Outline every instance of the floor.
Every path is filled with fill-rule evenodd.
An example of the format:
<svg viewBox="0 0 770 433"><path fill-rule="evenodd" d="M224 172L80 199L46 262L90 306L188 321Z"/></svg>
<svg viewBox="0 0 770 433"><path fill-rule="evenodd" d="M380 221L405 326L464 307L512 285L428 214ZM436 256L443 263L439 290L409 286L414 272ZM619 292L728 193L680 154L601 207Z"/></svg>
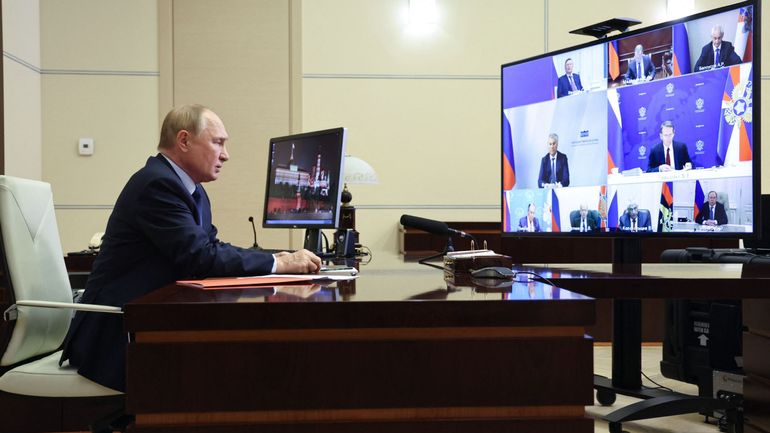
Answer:
<svg viewBox="0 0 770 433"><path fill-rule="evenodd" d="M719 429L715 425L704 422L705 417L698 414L689 414L623 423L623 430L632 433L672 433L676 432L697 433L718 433ZM659 384L679 392L690 394L697 394L697 387L693 385L666 378L660 373L659 362L662 358L660 345L642 347L642 367L644 374ZM608 433L608 424L600 418L606 414L616 409L640 400L634 398L618 395L615 403L611 406L602 407L598 405L585 407L587 414L595 419L595 432ZM611 345L595 345L594 350L594 372L607 377L611 376ZM648 386L657 386L647 380L643 378L643 385Z"/></svg>

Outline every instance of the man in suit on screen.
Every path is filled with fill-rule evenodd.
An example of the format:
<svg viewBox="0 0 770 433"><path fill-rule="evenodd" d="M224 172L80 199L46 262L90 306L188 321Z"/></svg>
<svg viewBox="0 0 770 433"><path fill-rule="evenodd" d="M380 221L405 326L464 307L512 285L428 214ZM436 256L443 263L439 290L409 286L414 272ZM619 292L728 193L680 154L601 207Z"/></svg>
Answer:
<svg viewBox="0 0 770 433"><path fill-rule="evenodd" d="M624 213L619 219L619 227L621 231L640 232L648 232L652 231L651 219L649 211L644 210L640 211L636 203L630 203Z"/></svg>
<svg viewBox="0 0 770 433"><path fill-rule="evenodd" d="M559 77L557 85L557 97L563 97L583 90L583 89L579 74L573 73L574 63L572 59L568 58L565 62L565 74Z"/></svg>
<svg viewBox="0 0 770 433"><path fill-rule="evenodd" d="M538 220L535 216L536 208L534 204L530 203L528 207L527 215L523 217L519 220L518 231L523 232L541 232L541 228Z"/></svg>
<svg viewBox="0 0 770 433"><path fill-rule="evenodd" d="M727 224L728 220L725 208L723 204L717 201L717 193L714 191L709 191L707 201L702 204L699 210L699 213L695 220L696 223L704 225L713 226Z"/></svg>
<svg viewBox="0 0 770 433"><path fill-rule="evenodd" d="M538 178L538 186L542 188L568 187L570 183L568 160L566 154L558 151L558 146L559 138L557 134L551 133L548 138L548 153L542 158Z"/></svg>
<svg viewBox="0 0 770 433"><path fill-rule="evenodd" d="M650 58L643 53L643 46L640 44L635 47L633 58L629 60L628 68L625 79L629 81L648 81L653 79L655 74L655 68Z"/></svg>
<svg viewBox="0 0 770 433"><path fill-rule="evenodd" d="M571 218L570 224L571 226L571 231L576 232L591 232L597 230L596 218L593 218L586 204L580 204L579 212L570 214Z"/></svg>
<svg viewBox="0 0 770 433"><path fill-rule="evenodd" d="M692 168L692 163L687 146L683 143L673 141L675 130L673 123L670 121L664 121L660 127L660 137L661 141L652 148L649 155L647 172L665 172L673 170L689 169Z"/></svg>
<svg viewBox="0 0 770 433"><path fill-rule="evenodd" d="M723 40L724 32L721 26L717 25L712 28L711 33L711 42L707 44L702 48L701 53L692 71L697 72L715 68L739 64L743 61L735 52L732 43Z"/></svg>

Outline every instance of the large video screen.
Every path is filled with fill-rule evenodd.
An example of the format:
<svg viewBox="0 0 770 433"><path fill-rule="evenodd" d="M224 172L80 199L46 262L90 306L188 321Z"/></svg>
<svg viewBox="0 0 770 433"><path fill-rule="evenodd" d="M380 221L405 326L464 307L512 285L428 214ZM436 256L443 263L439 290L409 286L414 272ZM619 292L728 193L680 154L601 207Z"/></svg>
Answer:
<svg viewBox="0 0 770 433"><path fill-rule="evenodd" d="M759 108L759 66L758 9L754 2L746 2L533 58L502 65L502 217L504 234L515 235L566 233L573 235L629 236L665 233L669 235L751 237L757 230L756 211L759 197Z"/></svg>
<svg viewBox="0 0 770 433"><path fill-rule="evenodd" d="M346 128L333 129L273 138L270 140L268 173L263 216L263 227L300 228L335 228L338 224L346 138Z"/></svg>

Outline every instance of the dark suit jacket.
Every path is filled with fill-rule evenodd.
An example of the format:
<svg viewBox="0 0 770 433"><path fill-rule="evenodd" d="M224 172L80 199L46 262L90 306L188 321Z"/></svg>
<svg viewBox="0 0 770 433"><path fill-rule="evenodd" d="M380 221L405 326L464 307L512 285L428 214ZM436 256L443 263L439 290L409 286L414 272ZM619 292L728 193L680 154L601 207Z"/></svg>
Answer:
<svg viewBox="0 0 770 433"><path fill-rule="evenodd" d="M567 76L566 74L559 77L557 85L557 97L561 97L569 95L572 90ZM577 90L583 90L579 74L572 73L572 74Z"/></svg>
<svg viewBox="0 0 770 433"><path fill-rule="evenodd" d="M660 164L665 164L665 157L664 148L662 142L660 142L654 146L649 155L648 167L647 172L658 172ZM684 166L684 164L689 162L692 164L687 147L684 143L673 141L672 147L676 170L681 170Z"/></svg>
<svg viewBox="0 0 770 433"><path fill-rule="evenodd" d="M742 59L735 53L732 43L723 40L720 46L720 54L719 63L723 66L730 66L742 63ZM703 47L700 55L694 67L693 71L696 72L703 70L711 69L714 64L714 51L711 41Z"/></svg>
<svg viewBox="0 0 770 433"><path fill-rule="evenodd" d="M652 230L651 219L649 211L640 209L637 215L637 231L646 232L651 232ZM622 231L631 231L631 220L629 216L627 211L624 211L624 214L620 217L619 222L619 226Z"/></svg>
<svg viewBox="0 0 770 433"><path fill-rule="evenodd" d="M556 160L556 180L560 182L565 187L569 186L570 181L569 176L568 158L564 153L557 151ZM551 175L551 167L550 154L546 154L541 160L541 164L538 179L538 185L541 189L544 183L550 183Z"/></svg>
<svg viewBox="0 0 770 433"><path fill-rule="evenodd" d="M717 201L715 205L714 213L715 219L719 225L727 224L728 220L724 205ZM700 208L698 217L696 217L695 222L699 224L702 224L704 220L710 219L710 213L708 200L702 204Z"/></svg>
<svg viewBox="0 0 770 433"><path fill-rule="evenodd" d="M589 211L586 216L586 220L588 231L595 231L600 227L597 225L598 211ZM579 211L573 211L570 215L570 219L571 231L580 232L581 221L581 217Z"/></svg>
<svg viewBox="0 0 770 433"><path fill-rule="evenodd" d="M194 201L180 179L162 155L149 158L145 166L132 176L120 194L108 222L100 253L97 257L81 302L123 307L126 303L165 285L180 279L194 279L215 276L242 276L270 273L274 260L271 255L237 247L218 241L216 228L212 225L210 203L204 190L202 201L202 225L198 222L199 216ZM77 311L65 340L62 361L67 359L78 368L78 373L96 382L117 390L125 389L125 350L127 338L120 315Z"/></svg>
<svg viewBox="0 0 770 433"><path fill-rule="evenodd" d="M525 216L521 218L520 218L518 227L519 231L527 231L528 224L527 221L527 217ZM539 221L537 217L536 216L533 220L534 232L541 232L541 227L540 229Z"/></svg>
<svg viewBox="0 0 770 433"><path fill-rule="evenodd" d="M649 57L645 55L642 58L642 68L644 77L650 76L654 76L655 72L655 68L652 62ZM632 58L629 62L628 69L626 75L626 79L631 80L636 79L642 77L637 77L636 68L636 61Z"/></svg>

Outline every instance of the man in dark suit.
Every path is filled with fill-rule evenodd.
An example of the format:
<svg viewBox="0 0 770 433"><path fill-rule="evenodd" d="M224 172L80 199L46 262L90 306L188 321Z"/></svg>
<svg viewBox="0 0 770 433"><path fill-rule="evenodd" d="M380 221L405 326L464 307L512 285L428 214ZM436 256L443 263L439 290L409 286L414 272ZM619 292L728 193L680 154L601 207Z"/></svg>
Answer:
<svg viewBox="0 0 770 433"><path fill-rule="evenodd" d="M528 211L526 216L520 218L518 227L518 231L523 232L541 232L541 228L538 220L535 216L536 209L534 204L530 203L528 206Z"/></svg>
<svg viewBox="0 0 770 433"><path fill-rule="evenodd" d="M225 145L228 135L220 118L212 111L200 105L186 105L170 110L163 123L158 147L160 154L148 159L145 166L131 177L118 197L106 228L103 243L82 297L82 302L123 307L125 303L179 279L194 279L217 276L239 276L278 273L300 273L317 272L321 259L305 249L294 253L283 252L274 255L233 246L217 239L217 229L213 226L209 198L200 183L217 180L223 165L229 158ZM125 352L127 341L121 316L117 315L79 311L74 317L64 344L63 360L78 368L78 373L109 388L125 390Z"/></svg>
<svg viewBox="0 0 770 433"><path fill-rule="evenodd" d="M541 188L568 187L570 182L569 173L568 158L564 153L558 152L558 142L559 138L557 134L551 132L548 139L548 153L541 160L541 164L538 179L538 186Z"/></svg>
<svg viewBox="0 0 770 433"><path fill-rule="evenodd" d="M717 25L712 28L711 33L711 42L704 46L698 59L695 64L693 71L696 72L715 68L739 64L743 61L735 52L732 43L723 40L724 32L721 26Z"/></svg>
<svg viewBox="0 0 770 433"><path fill-rule="evenodd" d="M640 232L652 232L652 226L649 211L640 212L636 203L632 203L628 205L626 212L619 218L619 226L621 231Z"/></svg>
<svg viewBox="0 0 770 433"><path fill-rule="evenodd" d="M596 221L592 216L588 209L587 205L581 204L578 212L572 214L570 223L571 225L571 231L576 232L590 232L594 231L598 229Z"/></svg>
<svg viewBox="0 0 770 433"><path fill-rule="evenodd" d="M728 220L724 205L717 201L717 193L714 191L709 191L707 201L702 204L699 210L699 213L695 220L696 223L706 225L713 226L727 224Z"/></svg>
<svg viewBox="0 0 770 433"><path fill-rule="evenodd" d="M568 58L565 62L565 74L559 77L557 85L557 97L567 96L575 92L582 91L583 89L579 74L573 72L574 64L572 59Z"/></svg>
<svg viewBox="0 0 770 433"><path fill-rule="evenodd" d="M673 170L689 169L692 168L692 163L687 146L683 143L673 141L675 129L672 121L665 121L661 124L660 131L660 136L661 142L657 143L649 153L648 166L647 172L665 172Z"/></svg>
<svg viewBox="0 0 770 433"><path fill-rule="evenodd" d="M643 46L640 44L635 47L633 58L629 60L628 68L625 79L631 81L648 81L653 79L655 74L655 68L650 58L643 53Z"/></svg>

